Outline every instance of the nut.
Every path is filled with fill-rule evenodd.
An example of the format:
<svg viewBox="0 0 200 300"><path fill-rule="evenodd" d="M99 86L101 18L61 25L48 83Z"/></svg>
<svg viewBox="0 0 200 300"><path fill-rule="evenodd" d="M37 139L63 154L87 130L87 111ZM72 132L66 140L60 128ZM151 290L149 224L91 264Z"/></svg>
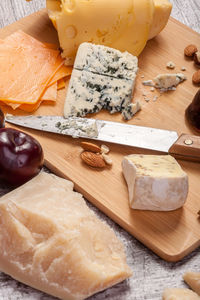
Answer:
<svg viewBox="0 0 200 300"><path fill-rule="evenodd" d="M101 153L105 153L105 154L109 153L110 150L109 147L103 144L101 146Z"/></svg>
<svg viewBox="0 0 200 300"><path fill-rule="evenodd" d="M200 65L200 51L199 51L195 53L194 56L194 62L198 65Z"/></svg>
<svg viewBox="0 0 200 300"><path fill-rule="evenodd" d="M81 158L83 161L84 162L88 165L92 167L100 168L104 168L106 165L104 160L100 154L98 154L91 152L87 151L83 151L81 154Z"/></svg>
<svg viewBox="0 0 200 300"><path fill-rule="evenodd" d="M101 148L97 145L89 142L81 142L81 147L85 150L90 151L95 153L99 153L101 152Z"/></svg>
<svg viewBox="0 0 200 300"><path fill-rule="evenodd" d="M193 75L192 80L194 84L200 84L200 70L196 71Z"/></svg>
<svg viewBox="0 0 200 300"><path fill-rule="evenodd" d="M184 50L184 52L185 56L189 57L193 57L194 55L198 50L196 46L192 44L188 45Z"/></svg>
<svg viewBox="0 0 200 300"><path fill-rule="evenodd" d="M107 165L112 165L113 161L112 163L112 159L107 155L108 154L102 153L102 156L104 160Z"/></svg>

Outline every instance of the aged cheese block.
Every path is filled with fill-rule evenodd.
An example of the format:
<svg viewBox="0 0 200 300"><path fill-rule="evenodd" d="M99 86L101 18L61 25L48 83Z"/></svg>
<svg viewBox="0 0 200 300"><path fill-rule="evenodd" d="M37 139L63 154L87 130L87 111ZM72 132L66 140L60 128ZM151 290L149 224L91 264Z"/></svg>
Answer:
<svg viewBox="0 0 200 300"><path fill-rule="evenodd" d="M121 51L127 51L137 56L139 55L145 46L148 39L150 27L152 22L154 11L154 4L153 0L98 0L83 1L51 0L47 0L46 2L50 18L57 29L60 45L63 50L63 57L66 58L66 64L73 64L76 54L79 45L84 42L90 42L96 44L100 44L115 48Z"/></svg>
<svg viewBox="0 0 200 300"><path fill-rule="evenodd" d="M96 216L87 206L84 200L80 194L73 191L73 184L66 180L57 177L43 172L24 185L2 197L0 201L0 270L8 274L14 278L26 284L57 297L66 300L84 299L95 293L113 285L131 276L131 270L127 265L123 246L114 233L106 224L99 220Z"/></svg>
<svg viewBox="0 0 200 300"><path fill-rule="evenodd" d="M169 155L141 155L134 154L125 157L122 162L123 173L128 186L130 208L159 211L168 211L182 207L186 200L188 191L188 177L173 157Z"/></svg>
<svg viewBox="0 0 200 300"><path fill-rule="evenodd" d="M183 276L183 278L188 285L199 295L200 295L200 272L186 272Z"/></svg>
<svg viewBox="0 0 200 300"><path fill-rule="evenodd" d="M194 292L186 288L169 288L164 290L163 297L162 299L165 300L200 300L200 297Z"/></svg>

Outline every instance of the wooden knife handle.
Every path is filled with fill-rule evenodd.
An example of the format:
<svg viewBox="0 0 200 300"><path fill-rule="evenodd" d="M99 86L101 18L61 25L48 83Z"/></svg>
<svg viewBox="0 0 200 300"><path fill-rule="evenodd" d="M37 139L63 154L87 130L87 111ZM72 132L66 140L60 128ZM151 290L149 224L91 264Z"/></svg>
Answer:
<svg viewBox="0 0 200 300"><path fill-rule="evenodd" d="M169 150L169 154L173 156L178 159L188 160L198 162L200 162L200 136L191 135L187 134L182 134L178 139L171 147Z"/></svg>

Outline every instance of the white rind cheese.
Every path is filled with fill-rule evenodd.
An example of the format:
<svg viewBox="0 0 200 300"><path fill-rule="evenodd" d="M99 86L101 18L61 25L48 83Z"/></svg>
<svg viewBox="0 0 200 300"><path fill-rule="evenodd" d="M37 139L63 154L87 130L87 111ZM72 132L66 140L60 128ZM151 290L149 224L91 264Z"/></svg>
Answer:
<svg viewBox="0 0 200 300"><path fill-rule="evenodd" d="M131 208L136 209L159 211L170 211L182 207L186 200L188 192L188 177L173 157L169 155L140 155L134 154L125 157L122 162L122 170L128 186L129 198L129 203Z"/></svg>
<svg viewBox="0 0 200 300"><path fill-rule="evenodd" d="M66 180L57 177L43 172L24 185L9 193L1 198L0 207L0 270L8 274L14 278L26 284L64 300L80 300L88 297L95 293L103 290L131 276L131 271L127 264L123 246L110 227L98 219L94 212L90 210L83 199L82 195L73 191L73 184Z"/></svg>
<svg viewBox="0 0 200 300"><path fill-rule="evenodd" d="M116 78L121 78L126 79L135 80L138 69L138 57L134 56L127 52L121 52L118 50L100 45L95 45L91 43L82 43L79 48L75 59L74 68L79 70L83 70L102 75L109 76Z"/></svg>
<svg viewBox="0 0 200 300"><path fill-rule="evenodd" d="M196 293L189 289L185 288L168 288L164 290L162 300L200 300L200 298Z"/></svg>

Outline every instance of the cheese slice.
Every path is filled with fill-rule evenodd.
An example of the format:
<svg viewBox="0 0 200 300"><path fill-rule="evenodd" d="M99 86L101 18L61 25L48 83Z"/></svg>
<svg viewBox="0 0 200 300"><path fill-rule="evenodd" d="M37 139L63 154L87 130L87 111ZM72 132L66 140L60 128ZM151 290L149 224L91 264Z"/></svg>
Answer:
<svg viewBox="0 0 200 300"><path fill-rule="evenodd" d="M89 209L80 193L73 192L73 183L50 174L42 172L40 174L22 186L2 197L0 203L0 270L8 274L14 278L26 284L64 300L79 300L84 299L95 293L111 286L131 276L132 272L126 263L126 259L123 246L110 227L98 219L94 212Z"/></svg>
<svg viewBox="0 0 200 300"><path fill-rule="evenodd" d="M172 156L168 155L144 155L134 154L125 157L122 162L122 170L128 186L129 198L129 203L131 208L138 209L158 211L168 211L177 209L183 206L186 200L188 192L188 175L182 170L180 166Z"/></svg>
<svg viewBox="0 0 200 300"><path fill-rule="evenodd" d="M33 112L34 111L39 107L43 100L44 101L51 101L55 102L57 99L57 82L56 82L48 87L47 88L41 98L34 104L20 104L9 102L4 101L5 104L9 106L14 110L18 108L21 110L29 112Z"/></svg>
<svg viewBox="0 0 200 300"><path fill-rule="evenodd" d="M165 289L163 295L162 300L200 300L200 297L194 292L188 289L184 288L167 288L169 289Z"/></svg>
<svg viewBox="0 0 200 300"><path fill-rule="evenodd" d="M49 49L39 41L21 31L17 31L5 39L0 45L0 62L1 66L0 81L0 100L17 104L26 103L35 104L40 98L56 72L62 67L63 61L59 55L59 51L55 50L51 48Z"/></svg>
<svg viewBox="0 0 200 300"><path fill-rule="evenodd" d="M192 289L194 291L200 296L200 272L186 272L183 276L183 278L185 281Z"/></svg>

